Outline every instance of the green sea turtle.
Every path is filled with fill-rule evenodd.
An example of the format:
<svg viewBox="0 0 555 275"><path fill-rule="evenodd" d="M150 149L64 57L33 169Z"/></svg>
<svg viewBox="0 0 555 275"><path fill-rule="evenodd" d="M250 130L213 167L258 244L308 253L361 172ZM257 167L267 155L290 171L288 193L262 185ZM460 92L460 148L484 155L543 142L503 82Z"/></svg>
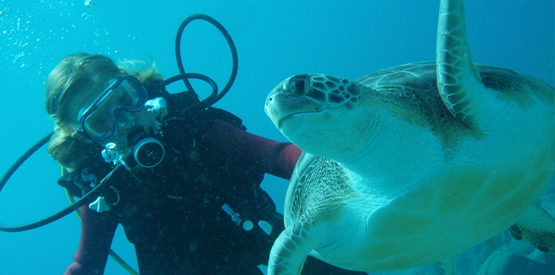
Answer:
<svg viewBox="0 0 555 275"><path fill-rule="evenodd" d="M286 227L273 246L268 265L269 274L298 274L308 254L339 267L363 271L391 271L442 262L445 273L454 273L454 256L510 228L513 236L529 242L542 251L553 253L555 249L555 220L536 201L555 176L555 138L554 87L540 80L508 69L473 64L467 42L463 0L441 0L437 40L437 60L399 66L366 75L355 81L330 75L306 74L293 76L280 83L267 97L265 111L280 131L304 151L293 174L286 196L285 213Z"/></svg>

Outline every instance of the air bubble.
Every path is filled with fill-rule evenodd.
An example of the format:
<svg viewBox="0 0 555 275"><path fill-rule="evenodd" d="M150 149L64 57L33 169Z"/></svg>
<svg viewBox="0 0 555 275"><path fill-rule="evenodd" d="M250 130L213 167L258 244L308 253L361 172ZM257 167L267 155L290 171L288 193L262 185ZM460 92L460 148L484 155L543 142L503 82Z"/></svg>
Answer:
<svg viewBox="0 0 555 275"><path fill-rule="evenodd" d="M85 6L90 7L94 6L96 3L96 1L94 0L86 0L84 3Z"/></svg>

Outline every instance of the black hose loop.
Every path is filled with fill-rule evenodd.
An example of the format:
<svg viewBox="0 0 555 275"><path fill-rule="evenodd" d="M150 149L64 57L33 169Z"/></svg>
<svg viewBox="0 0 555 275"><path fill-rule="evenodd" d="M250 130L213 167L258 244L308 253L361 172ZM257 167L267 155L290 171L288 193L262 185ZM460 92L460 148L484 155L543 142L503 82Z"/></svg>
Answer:
<svg viewBox="0 0 555 275"><path fill-rule="evenodd" d="M220 100L229 90L235 81L238 69L238 57L236 48L234 43L230 35L224 27L217 21L211 17L203 14L195 14L188 17L183 21L178 29L175 44L176 59L178 67L180 74L185 74L184 66L183 65L180 47L181 47L181 42L182 34L186 26L191 22L195 20L204 20L210 23L216 27L222 34L226 40L230 48L232 56L232 69L230 77L227 83L222 90L215 98L211 101L209 105L213 104ZM188 90L194 92L194 90L187 78L184 78L183 81L186 86Z"/></svg>

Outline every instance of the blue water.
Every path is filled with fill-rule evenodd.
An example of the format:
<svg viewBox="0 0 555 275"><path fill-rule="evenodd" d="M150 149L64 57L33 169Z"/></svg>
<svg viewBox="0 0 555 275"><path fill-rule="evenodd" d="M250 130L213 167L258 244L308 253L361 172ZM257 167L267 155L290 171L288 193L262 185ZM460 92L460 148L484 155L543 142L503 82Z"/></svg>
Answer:
<svg viewBox="0 0 555 275"><path fill-rule="evenodd" d="M239 57L239 71L233 90L215 106L231 111L241 117L251 133L278 140L284 140L263 112L263 104L266 96L273 87L290 75L307 72L333 74L353 78L384 68L411 62L434 59L438 1L404 1L398 0L376 1L330 1L326 0L294 1L162 1L108 1L104 0L90 1L2 0L0 4L0 55L1 95L0 122L2 149L0 168L2 173L29 147L53 129L53 125L44 111L44 81L50 71L65 55L76 52L101 53L119 59L155 60L160 71L167 77L177 74L174 52L175 33L181 21L191 14L202 13L212 16L225 26L235 41ZM555 9L553 0L494 0L488 1L468 0L466 5L469 42L475 62L511 68L554 84L555 80ZM0 274L62 274L71 263L79 242L80 224L76 216L72 214L54 223L32 231L17 233L0 233ZM61 172L59 166L46 155L44 147L16 173L0 194L0 223L19 224L37 220L68 205L63 189L55 183ZM194 22L185 31L182 49L186 71L206 74L216 80L221 88L225 85L231 66L229 52L224 39L206 23ZM287 181L268 176L262 186L274 197L278 209L282 210ZM113 243L113 249L136 268L134 251L120 229ZM105 274L124 274L123 270L110 258ZM171 87L177 91L182 87Z"/></svg>

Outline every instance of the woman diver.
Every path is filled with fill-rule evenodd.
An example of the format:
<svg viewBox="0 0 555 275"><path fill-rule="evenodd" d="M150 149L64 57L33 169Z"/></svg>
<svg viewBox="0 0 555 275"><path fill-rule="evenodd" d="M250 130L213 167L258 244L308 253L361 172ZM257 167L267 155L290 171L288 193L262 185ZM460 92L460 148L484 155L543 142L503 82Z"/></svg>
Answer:
<svg viewBox="0 0 555 275"><path fill-rule="evenodd" d="M266 172L288 180L302 151L291 143L277 142L248 133L237 117L225 111L211 107L183 113L185 108L199 102L198 97L190 92L170 94L165 90L162 78L155 67L139 61L118 64L104 55L79 53L67 56L50 73L46 82L46 110L55 122L55 132L49 143L48 152L67 172L58 182L75 196L80 197L99 184L102 177L109 182L95 201L91 200L80 209L82 220L82 233L79 248L65 274L103 274L112 240L118 224L122 224L127 238L135 246L140 274L263 274L257 266L267 262L272 244L284 228L283 222L272 200L259 186ZM355 274L310 258L302 274Z"/></svg>

